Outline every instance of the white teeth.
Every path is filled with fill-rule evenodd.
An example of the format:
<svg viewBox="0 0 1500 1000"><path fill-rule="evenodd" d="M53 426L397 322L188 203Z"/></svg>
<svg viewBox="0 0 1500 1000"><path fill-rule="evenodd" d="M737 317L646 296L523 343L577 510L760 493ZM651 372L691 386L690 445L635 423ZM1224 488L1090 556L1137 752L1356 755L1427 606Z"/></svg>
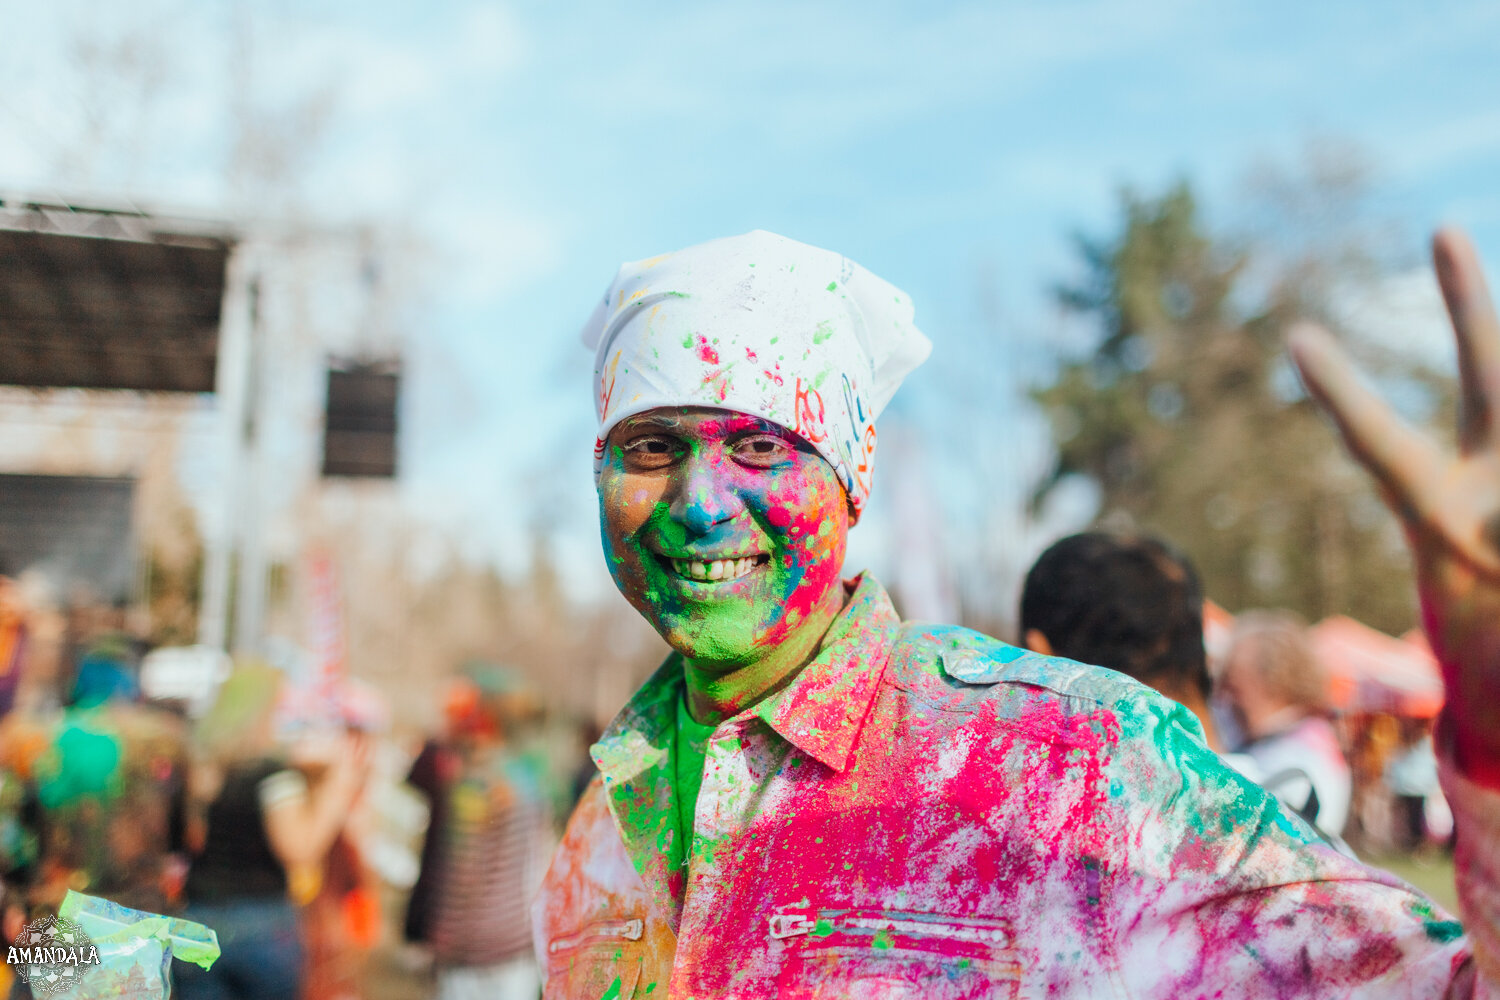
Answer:
<svg viewBox="0 0 1500 1000"><path fill-rule="evenodd" d="M678 574L695 580L706 581L720 581L737 579L747 574L757 565L758 557L752 556L729 560L719 560L707 562L690 560L670 559L671 565Z"/></svg>

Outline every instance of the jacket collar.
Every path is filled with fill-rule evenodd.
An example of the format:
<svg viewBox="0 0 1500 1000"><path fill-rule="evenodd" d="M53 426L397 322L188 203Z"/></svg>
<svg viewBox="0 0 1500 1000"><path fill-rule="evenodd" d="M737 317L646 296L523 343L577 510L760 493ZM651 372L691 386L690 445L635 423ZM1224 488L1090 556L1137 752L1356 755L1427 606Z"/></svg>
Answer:
<svg viewBox="0 0 1500 1000"><path fill-rule="evenodd" d="M901 622L884 588L867 573L846 584L853 591L847 604L825 634L816 657L808 663L790 685L749 709L795 747L836 771L845 770L864 719L874 699Z"/></svg>
<svg viewBox="0 0 1500 1000"><path fill-rule="evenodd" d="M676 933L685 889L687 845L673 843L677 836L673 749L676 732L676 706L685 684L680 655L673 653L632 698L589 750L602 775L610 809L637 872ZM817 654L787 687L723 724L758 716L789 743L838 772L848 765L859 730L878 689L900 622L884 588L868 574L846 584L852 596L826 633Z"/></svg>
<svg viewBox="0 0 1500 1000"><path fill-rule="evenodd" d="M614 719L590 752L601 774L609 808L633 864L651 896L676 934L686 883L686 871L681 863L688 845L676 843L678 838L673 753L677 700L682 697L684 678L679 657L675 653L661 666Z"/></svg>

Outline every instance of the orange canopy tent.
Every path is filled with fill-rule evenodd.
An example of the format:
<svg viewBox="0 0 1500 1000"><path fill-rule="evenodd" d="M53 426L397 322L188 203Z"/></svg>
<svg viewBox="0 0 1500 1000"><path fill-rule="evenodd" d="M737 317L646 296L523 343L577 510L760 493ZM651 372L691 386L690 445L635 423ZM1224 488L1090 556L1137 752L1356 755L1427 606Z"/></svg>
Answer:
<svg viewBox="0 0 1500 1000"><path fill-rule="evenodd" d="M1344 712L1384 712L1413 718L1431 718L1439 712L1444 700L1444 689L1438 665L1420 630L1397 639L1346 616L1338 615L1325 619L1310 629L1314 650L1329 677L1329 694L1334 707Z"/></svg>

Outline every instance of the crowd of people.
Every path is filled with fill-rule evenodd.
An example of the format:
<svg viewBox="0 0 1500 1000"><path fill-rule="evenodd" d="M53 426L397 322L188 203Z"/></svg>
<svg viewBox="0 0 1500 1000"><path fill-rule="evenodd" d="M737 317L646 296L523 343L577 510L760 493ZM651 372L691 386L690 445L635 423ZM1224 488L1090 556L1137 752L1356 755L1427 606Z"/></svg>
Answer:
<svg viewBox="0 0 1500 1000"><path fill-rule="evenodd" d="M216 931L222 955L209 969L178 961L173 995L184 998L348 998L368 995L373 949L399 954L412 988L444 997L535 995L537 982L527 905L555 836L555 819L567 806L576 758L549 751L539 704L512 672L484 663L466 664L448 683L442 730L420 747L407 747L355 701L310 724L299 691L279 668L241 663L199 698L164 697L142 668L145 646L122 629L123 617L87 612L64 615L29 607L14 579L0 574L0 686L13 700L19 677L35 682L0 722L0 873L4 876L0 932L10 942L28 922L55 913L70 889L141 910L184 917ZM30 996L23 979L8 978L0 995ZM392 821L393 795L405 818Z"/></svg>

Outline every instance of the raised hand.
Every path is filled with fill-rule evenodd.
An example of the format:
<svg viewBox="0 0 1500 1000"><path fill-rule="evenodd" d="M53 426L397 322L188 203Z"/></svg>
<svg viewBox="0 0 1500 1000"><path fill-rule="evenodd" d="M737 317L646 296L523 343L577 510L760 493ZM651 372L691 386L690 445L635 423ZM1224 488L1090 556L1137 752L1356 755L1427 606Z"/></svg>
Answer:
<svg viewBox="0 0 1500 1000"><path fill-rule="evenodd" d="M1457 230L1441 230L1433 239L1434 265L1457 339L1460 383L1457 455L1450 454L1429 436L1410 427L1359 378L1347 355L1325 331L1305 324L1290 333L1290 350L1311 395L1337 423L1349 451L1376 479L1389 506L1403 522L1413 555L1425 629L1442 666L1447 690L1446 723L1451 729L1456 762L1472 780L1500 790L1500 323L1488 293L1476 252L1467 237Z"/></svg>

